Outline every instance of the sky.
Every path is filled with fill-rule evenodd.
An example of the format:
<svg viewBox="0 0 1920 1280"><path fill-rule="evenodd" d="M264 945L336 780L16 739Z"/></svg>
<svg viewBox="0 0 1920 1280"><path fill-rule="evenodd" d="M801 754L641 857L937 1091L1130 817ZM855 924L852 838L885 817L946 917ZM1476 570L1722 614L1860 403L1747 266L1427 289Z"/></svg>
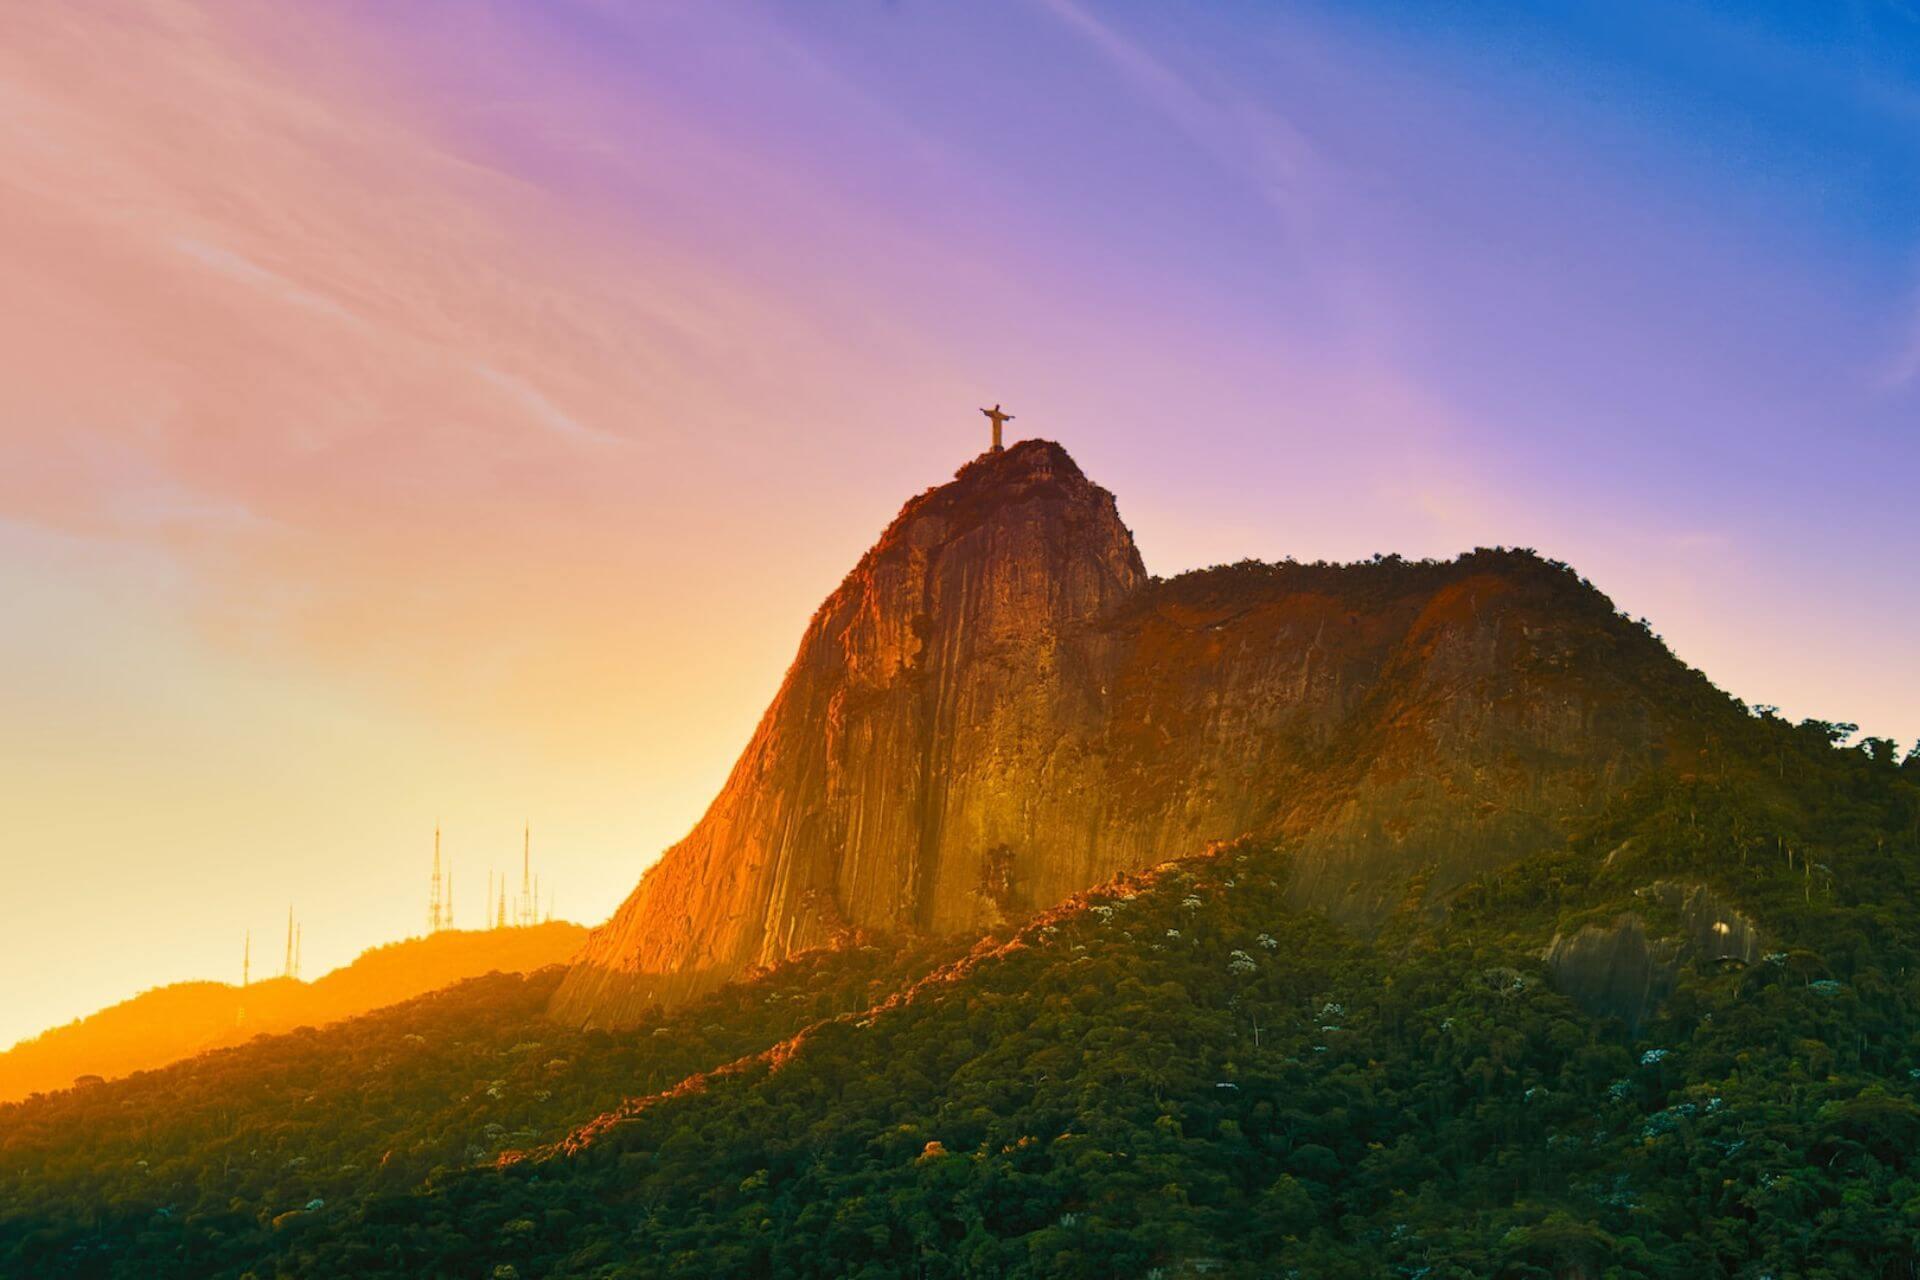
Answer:
<svg viewBox="0 0 1920 1280"><path fill-rule="evenodd" d="M478 924L488 871L515 863L523 821L558 915L597 923L706 806L774 691L810 614L908 497L943 479L986 444L978 406L1000 402L1112 490L1156 574L1241 559L1449 556L1478 545L1530 546L1571 563L1733 695L1910 741L1920 734L1913 498L1920 469L1920 10L1909 4L1096 3L1092 0L794 3L162 0L0 1L0 681L0 1045L168 980L238 977L243 936L276 961L291 903L309 977L424 924L435 823L453 865L457 919Z"/></svg>

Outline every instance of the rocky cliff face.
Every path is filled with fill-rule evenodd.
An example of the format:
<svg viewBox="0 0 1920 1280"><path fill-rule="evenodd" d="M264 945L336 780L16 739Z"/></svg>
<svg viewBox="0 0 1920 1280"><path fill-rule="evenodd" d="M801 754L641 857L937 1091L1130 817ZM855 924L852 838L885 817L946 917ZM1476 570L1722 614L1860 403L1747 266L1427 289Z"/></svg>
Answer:
<svg viewBox="0 0 1920 1280"><path fill-rule="evenodd" d="M1658 881L1635 892L1653 908L1663 910L1670 927L1654 938L1639 912L1625 912L1607 927L1589 923L1570 935L1555 934L1542 955L1555 984L1591 1014L1618 1017L1634 1031L1672 991L1684 965L1703 969L1726 962L1743 966L1758 961L1762 950L1760 929L1752 919L1728 904L1706 886Z"/></svg>
<svg viewBox="0 0 1920 1280"><path fill-rule="evenodd" d="M791 670L723 790L697 828L653 867L611 921L596 932L555 1000L556 1017L613 1026L784 956L861 931L974 932L1029 914L1104 878L1249 832L1275 836L1296 853L1298 895L1353 919L1369 920L1399 902L1416 876L1430 895L1561 836L1564 824L1659 756L1664 731L1647 681L1658 646L1567 571L1522 553L1480 553L1443 565L1383 560L1347 567L1250 564L1151 580L1109 493L1090 482L1057 444L1032 440L970 462L952 482L912 500L811 622Z"/></svg>

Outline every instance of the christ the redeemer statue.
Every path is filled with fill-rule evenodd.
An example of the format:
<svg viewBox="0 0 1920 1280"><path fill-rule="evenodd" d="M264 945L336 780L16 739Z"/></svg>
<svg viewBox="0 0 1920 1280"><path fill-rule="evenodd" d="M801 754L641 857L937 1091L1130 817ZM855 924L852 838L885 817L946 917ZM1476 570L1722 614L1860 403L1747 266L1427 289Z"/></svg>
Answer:
<svg viewBox="0 0 1920 1280"><path fill-rule="evenodd" d="M992 441L991 450L997 452L1002 450L1002 427L1005 422L1014 420L1014 415L1003 412L1000 405L998 403L991 409L979 410L992 421Z"/></svg>

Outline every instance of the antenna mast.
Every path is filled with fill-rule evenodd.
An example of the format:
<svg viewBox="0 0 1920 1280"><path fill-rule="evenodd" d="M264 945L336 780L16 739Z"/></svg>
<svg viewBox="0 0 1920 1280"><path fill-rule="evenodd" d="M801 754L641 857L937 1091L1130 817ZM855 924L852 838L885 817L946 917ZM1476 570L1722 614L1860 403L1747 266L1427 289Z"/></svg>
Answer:
<svg viewBox="0 0 1920 1280"><path fill-rule="evenodd" d="M293 909L290 903L288 911L288 918L285 955L283 965L283 978L293 978L295 963Z"/></svg>
<svg viewBox="0 0 1920 1280"><path fill-rule="evenodd" d="M250 929L246 931L243 947L243 969L242 988L245 989L250 984Z"/></svg>
<svg viewBox="0 0 1920 1280"><path fill-rule="evenodd" d="M434 856L431 880L427 932L431 934L443 928L446 910L441 848L441 830L437 821L434 836Z"/></svg>
<svg viewBox="0 0 1920 1280"><path fill-rule="evenodd" d="M530 822L523 828L523 878L520 900L518 907L518 922L523 926L534 923L534 906L532 883L530 879Z"/></svg>

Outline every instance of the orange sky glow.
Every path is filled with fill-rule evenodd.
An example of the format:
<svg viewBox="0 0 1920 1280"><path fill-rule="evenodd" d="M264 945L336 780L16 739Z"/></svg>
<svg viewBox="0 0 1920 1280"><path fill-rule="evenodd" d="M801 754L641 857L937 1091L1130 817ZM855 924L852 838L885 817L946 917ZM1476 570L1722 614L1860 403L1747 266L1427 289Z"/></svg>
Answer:
<svg viewBox="0 0 1920 1280"><path fill-rule="evenodd" d="M644 19L715 60L715 82L761 88L693 111L681 86L611 73L555 31L495 14L435 32L364 6L80 0L10 6L0 18L0 442L1 738L8 848L0 924L0 1045L165 980L238 976L243 931L272 967L288 902L302 919L308 976L422 926L434 823L444 825L460 920L477 924L488 868L515 865L523 819L561 916L597 923L707 804L773 690L810 613L907 497L947 476L986 442L976 405L1006 401L1022 434L1057 437L1119 501L1155 573L1252 556L1450 555L1478 544L1530 545L1572 562L1736 694L1909 735L1920 730L1920 693L1884 639L1912 621L1912 603L1784 538L1780 556L1758 555L1741 528L1588 467L1605 442L1521 425L1508 437L1398 353L1406 315L1340 212L1368 182L1252 104L1208 97L1142 45L1069 3L1030 6L1088 91L1123 99L1221 185L1221 218L1294 240L1307 267L1282 291L1312 313L1294 329L1211 308L1201 267L1127 198L1105 249L1080 236L1067 197L1009 182L992 153L916 116L761 12ZM1817 581L1833 598L1879 598L1870 618L1793 605L1798 584ZM782 137L781 85L811 114ZM867 155L885 182L822 156Z"/></svg>

